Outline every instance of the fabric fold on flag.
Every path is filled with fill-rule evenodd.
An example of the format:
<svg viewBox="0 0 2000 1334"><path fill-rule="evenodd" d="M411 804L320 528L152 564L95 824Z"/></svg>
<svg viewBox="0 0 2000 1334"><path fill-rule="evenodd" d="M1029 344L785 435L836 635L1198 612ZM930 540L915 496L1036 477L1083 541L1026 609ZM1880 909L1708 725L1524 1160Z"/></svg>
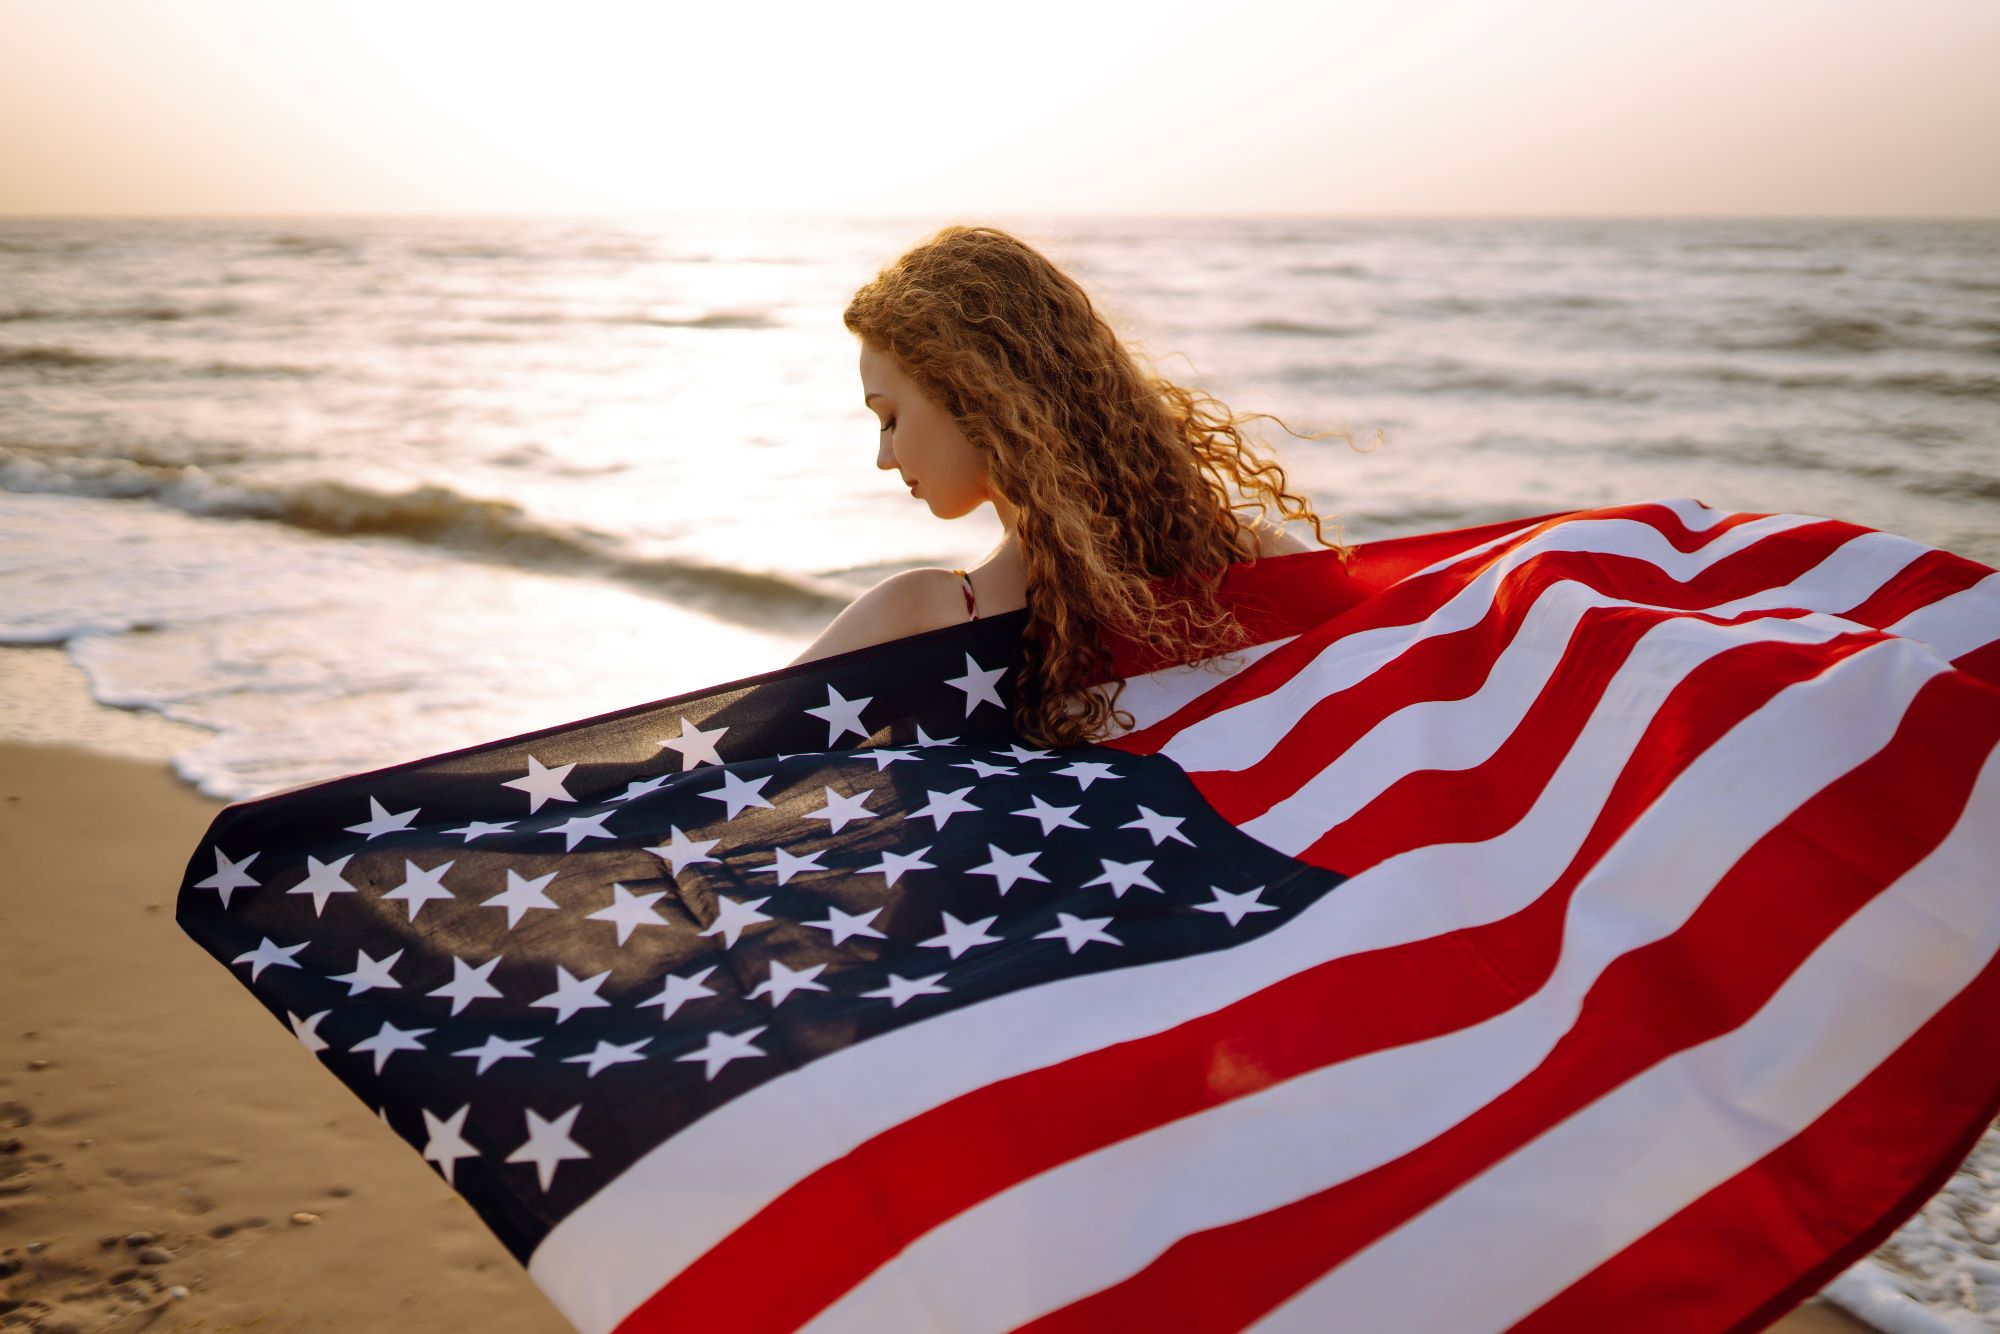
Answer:
<svg viewBox="0 0 2000 1334"><path fill-rule="evenodd" d="M464 1198L581 1331L730 1330L1760 1329L1876 1247L1947 1180L2000 1110L1991 1015L2000 991L2000 574L1948 552L1832 518L1722 512L1675 498L1529 518L1231 565L1219 591L1247 631L1235 653L1188 664L1108 640L1128 727L1094 746L1029 747L1008 723L1025 610L227 807L192 854L176 908L180 925Z"/></svg>

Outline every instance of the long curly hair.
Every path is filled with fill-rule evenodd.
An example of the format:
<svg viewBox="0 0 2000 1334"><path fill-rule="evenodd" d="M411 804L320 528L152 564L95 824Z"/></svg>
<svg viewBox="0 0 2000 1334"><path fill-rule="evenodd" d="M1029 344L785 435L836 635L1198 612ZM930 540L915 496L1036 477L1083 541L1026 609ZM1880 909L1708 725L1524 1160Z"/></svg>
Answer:
<svg viewBox="0 0 2000 1334"><path fill-rule="evenodd" d="M1027 576L1028 611L1012 711L1014 731L1034 744L1056 748L1099 740L1115 723L1130 730L1133 718L1095 685L1113 678L1107 631L1179 663L1214 658L1244 645L1245 630L1215 593L1228 564L1256 557L1255 538L1237 508L1311 520L1317 541L1348 559L1352 549L1326 538L1310 502L1288 490L1284 470L1242 433L1249 421L1270 420L1300 439L1346 432L1300 434L1269 413L1238 414L1202 391L1173 384L1139 363L1077 282L1029 244L995 227L946 226L890 263L854 294L844 313L845 327L897 365L950 413L983 460L989 481L1014 507ZM1152 584L1182 580L1188 596L1162 600ZM1249 502L1232 504L1232 488Z"/></svg>

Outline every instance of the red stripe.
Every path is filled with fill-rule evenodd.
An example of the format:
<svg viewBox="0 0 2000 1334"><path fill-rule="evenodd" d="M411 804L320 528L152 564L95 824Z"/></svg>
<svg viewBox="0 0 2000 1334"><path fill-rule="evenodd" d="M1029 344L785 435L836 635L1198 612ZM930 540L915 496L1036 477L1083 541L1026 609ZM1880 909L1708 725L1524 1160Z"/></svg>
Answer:
<svg viewBox="0 0 2000 1334"><path fill-rule="evenodd" d="M1943 1188L2000 1112L2000 1090L1987 1072L2000 1070L2000 1028L1990 1018L2000 1007L2000 956L1994 957L1974 980L1895 1053L1828 1111L1758 1163L1724 1182L1517 1324L1508 1334L1555 1334L1605 1327L1605 1313L1616 1311L1620 1331L1712 1330L1753 1334L1810 1298L1850 1265L1876 1251L1906 1219Z"/></svg>
<svg viewBox="0 0 2000 1334"><path fill-rule="evenodd" d="M890 1129L803 1180L669 1282L619 1328L624 1333L715 1321L745 1332L795 1328L929 1229L1029 1176L1172 1119L1246 1094L1320 1065L1455 1030L1519 1003L1533 959L1551 956L1560 919L1524 914L1486 927L1330 961L1189 1024L989 1085ZM1746 647L1733 676L1711 662L1677 686L1641 740L1595 827L1552 895L1559 899L1690 760L1786 685L1812 678L1855 645L1761 644ZM784 1284L754 1281L774 1253L788 1257ZM1119 1095L1135 1086L1148 1089L1143 1103ZM1458 841L1450 826L1438 826L1438 841ZM1349 1016L1340 1026L1320 1022L1328 1012ZM1503 969L1494 960L1523 960Z"/></svg>
<svg viewBox="0 0 2000 1334"><path fill-rule="evenodd" d="M1464 770L1421 770L1406 774L1298 854L1300 860L1353 875L1397 855L1434 842L1441 824L1455 830L1455 841L1482 841L1499 836L1526 816L1566 757L1639 638L1664 620L1733 624L1774 619L1762 612L1726 619L1672 612L1602 609L1585 614L1575 634L1589 637L1590 653L1565 656L1511 733L1485 762ZM1844 636L1819 653L1826 665L1883 637L1878 634ZM1748 641L1717 656L1727 658L1759 641ZM1737 671L1737 663L1725 663L1719 672Z"/></svg>
<svg viewBox="0 0 2000 1334"><path fill-rule="evenodd" d="M1256 1217L1186 1236L1138 1274L1023 1327L1041 1333L1128 1328L1183 1332L1235 1330L1263 1316L1376 1238L1435 1204L1464 1182L1633 1076L1675 1053L1744 1023L1823 938L1938 844L1961 814L1981 764L2000 736L2000 697L1947 673L1925 683L1888 746L1812 798L1744 855L1676 933L1613 959L1587 994L1577 1022L1535 1070L1494 1101L1411 1153L1355 1178ZM1521 915L1551 919L1535 935L1543 956L1494 959L1488 950L1468 952L1466 965L1521 972L1525 992L1542 986L1554 964L1568 893L1551 893ZM1569 1328L1620 1328L1631 1312L1616 1304ZM1767 1291L1793 1282L1797 1269L1783 1266L1756 1279Z"/></svg>
<svg viewBox="0 0 2000 1334"><path fill-rule="evenodd" d="M2000 639L1996 639L1979 648L1968 651L1953 660L1953 666L1990 686L2000 688Z"/></svg>
<svg viewBox="0 0 2000 1334"><path fill-rule="evenodd" d="M1208 802L1230 823L1242 825L1296 792L1387 717L1420 702L1471 697L1478 690L1545 592L1559 583L1573 582L1666 609L1689 609L1719 604L1781 585L1826 558L1825 534L1803 530L1776 536L1720 561L1683 584L1647 560L1561 551L1532 556L1497 585L1487 616L1463 631L1426 637L1398 656L1394 669L1380 671L1315 703L1255 764L1238 771L1190 771ZM1269 692L1321 651L1315 645L1302 657L1290 655L1288 645L1202 697L1202 712L1216 712ZM1112 743L1146 752L1158 749L1168 741L1164 724ZM1649 613L1629 608L1616 610L1634 619ZM1340 865L1307 855L1319 865Z"/></svg>
<svg viewBox="0 0 2000 1334"><path fill-rule="evenodd" d="M1183 729L1224 708L1272 691L1303 669L1333 642L1370 630L1419 624L1463 591L1487 569L1538 536L1558 526L1554 521L1525 529L1511 541L1454 566L1402 581L1343 613L1303 626L1292 640L1157 723L1106 742L1133 753L1155 753ZM1724 573L1706 570L1685 586L1667 578L1657 566L1641 558L1555 551L1539 553L1503 579L1494 600L1528 571L1552 562L1569 577L1584 582L1603 578L1608 565L1652 576L1643 588L1651 593L1691 586L1704 592L1684 605L1701 606L1760 591L1812 567L1849 538L1867 530L1834 521L1824 521L1770 536L1718 562ZM1654 523L1663 538L1680 551L1695 551L1737 524L1731 521L1705 533L1689 533L1670 512L1655 506L1641 506L1620 517ZM1421 645L1434 653L1449 636L1433 636ZM1408 665L1399 661L1396 674L1402 675Z"/></svg>
<svg viewBox="0 0 2000 1334"><path fill-rule="evenodd" d="M1946 551L1931 550L1913 560L1866 600L1839 614L1845 619L1862 624L1885 629L1913 612L1974 585L1993 571Z"/></svg>

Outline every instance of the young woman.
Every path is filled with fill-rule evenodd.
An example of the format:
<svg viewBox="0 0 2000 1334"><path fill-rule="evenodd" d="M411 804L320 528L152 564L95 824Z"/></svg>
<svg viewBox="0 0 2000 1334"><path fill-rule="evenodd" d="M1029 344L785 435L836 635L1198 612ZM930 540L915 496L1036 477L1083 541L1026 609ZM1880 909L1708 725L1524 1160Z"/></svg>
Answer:
<svg viewBox="0 0 2000 1334"><path fill-rule="evenodd" d="M1081 688L1110 676L1103 638L1108 631L1192 661L1228 650L1241 627L1211 593L1229 563L1312 548L1261 514L1308 519L1325 547L1320 518L1305 499L1287 491L1283 469L1255 453L1239 428L1266 413L1235 414L1211 396L1171 383L1141 368L1076 281L1023 241L995 228L950 226L896 259L851 298L843 322L861 341L859 367L864 400L880 421L877 467L894 471L937 518L955 519L991 502L1006 531L1000 544L971 570L921 568L890 576L844 609L794 665L983 616L1028 609L1015 690L1014 728L1036 744L1062 747L1102 738L1116 701ZM1167 605L1155 583L1190 576L1196 592ZM1246 520L1230 505L1231 486L1260 513Z"/></svg>

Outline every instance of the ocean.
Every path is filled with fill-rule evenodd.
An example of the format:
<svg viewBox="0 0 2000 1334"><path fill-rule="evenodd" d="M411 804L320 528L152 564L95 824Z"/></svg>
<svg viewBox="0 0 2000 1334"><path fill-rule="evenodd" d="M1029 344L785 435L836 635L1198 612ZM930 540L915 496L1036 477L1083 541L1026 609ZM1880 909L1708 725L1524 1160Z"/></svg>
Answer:
<svg viewBox="0 0 2000 1334"><path fill-rule="evenodd" d="M0 219L0 644L63 646L100 701L189 726L174 769L213 797L236 798L516 734L766 671L786 664L851 597L901 568L976 562L1001 536L990 509L944 524L881 470L841 308L878 266L949 219ZM1306 431L1347 430L1358 447L1263 429L1293 483L1353 541L1658 496L1851 519L2000 566L2000 223L1935 221L1164 219L997 218L1079 276L1111 319L1167 375ZM1835 1293L1885 1328L1955 1329L2000 1305L2000 1156L1990 1134L1956 1181ZM0 684L0 737L25 707Z"/></svg>

